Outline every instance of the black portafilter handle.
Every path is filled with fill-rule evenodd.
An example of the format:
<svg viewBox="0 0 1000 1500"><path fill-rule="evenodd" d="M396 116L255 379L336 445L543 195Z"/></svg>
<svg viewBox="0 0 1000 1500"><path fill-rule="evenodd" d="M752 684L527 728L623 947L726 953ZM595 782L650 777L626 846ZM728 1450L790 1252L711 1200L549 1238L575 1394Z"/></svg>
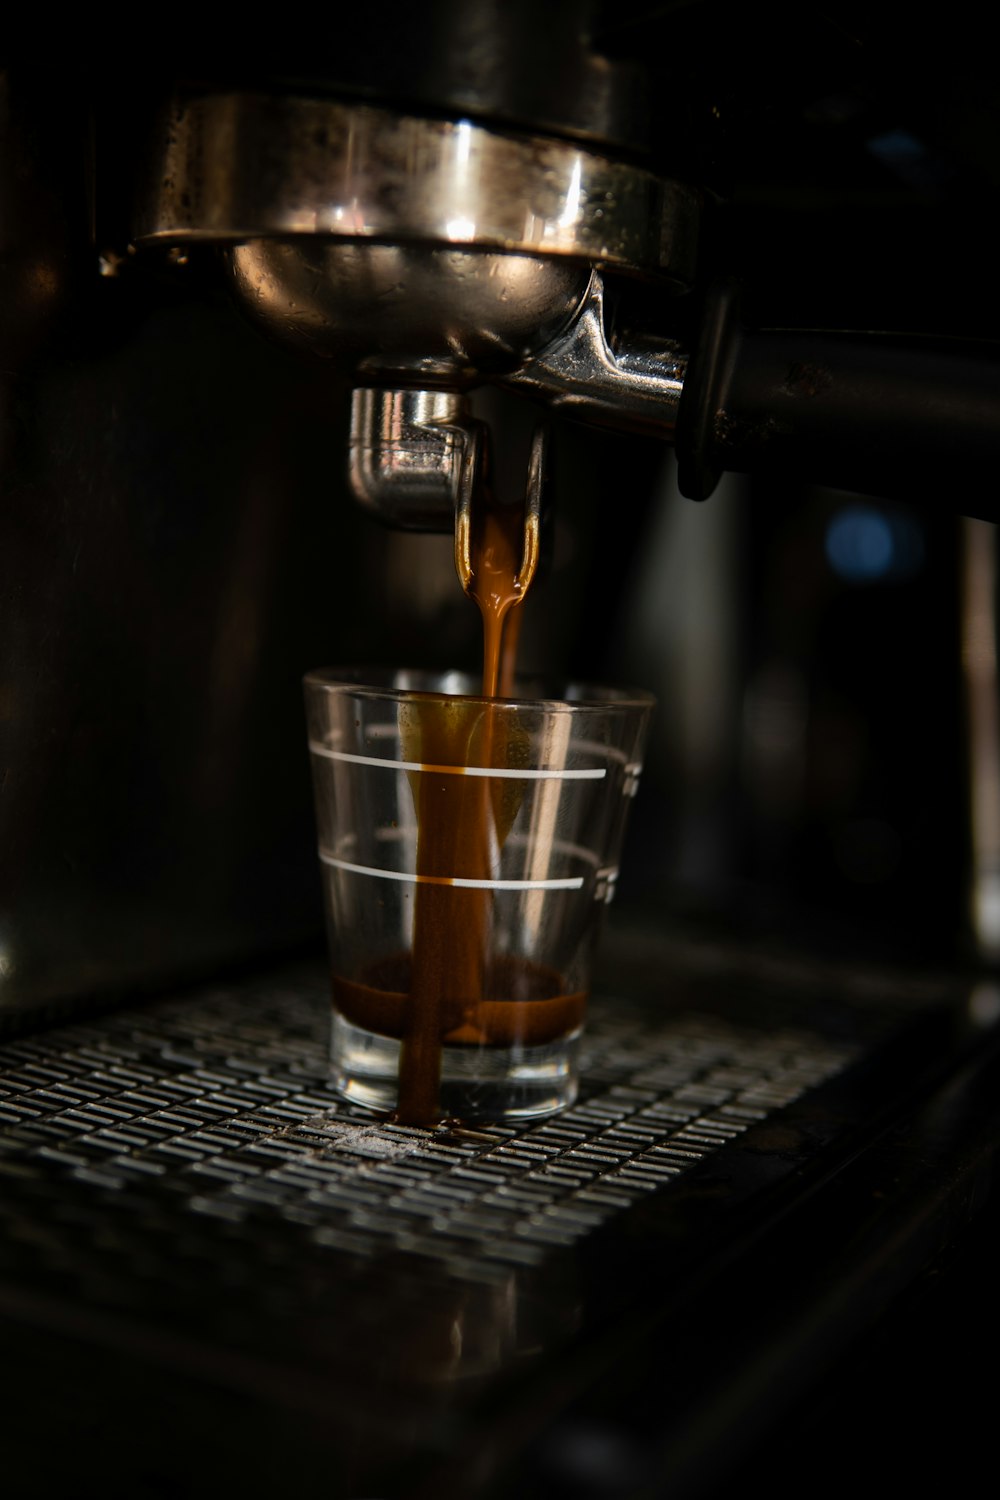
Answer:
<svg viewBox="0 0 1000 1500"><path fill-rule="evenodd" d="M1000 522L1000 344L877 333L745 329L739 320L739 289L729 283L710 292L698 342L690 361L679 406L675 441L680 491L690 499L706 499L725 471L748 472L943 507L965 515Z"/></svg>

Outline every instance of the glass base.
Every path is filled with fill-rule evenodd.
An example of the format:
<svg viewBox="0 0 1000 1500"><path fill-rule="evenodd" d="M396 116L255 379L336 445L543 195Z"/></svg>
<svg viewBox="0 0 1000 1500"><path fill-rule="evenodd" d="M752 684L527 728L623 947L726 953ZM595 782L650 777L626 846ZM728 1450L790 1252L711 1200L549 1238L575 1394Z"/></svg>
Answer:
<svg viewBox="0 0 1000 1500"><path fill-rule="evenodd" d="M481 1123L521 1120L547 1115L570 1105L577 1097L579 1040L580 1031L538 1046L504 1047L443 1046L440 1103L442 1117ZM391 1113L397 1105L401 1042L358 1027L333 1012L332 1055L335 1088L350 1102L384 1113Z"/></svg>

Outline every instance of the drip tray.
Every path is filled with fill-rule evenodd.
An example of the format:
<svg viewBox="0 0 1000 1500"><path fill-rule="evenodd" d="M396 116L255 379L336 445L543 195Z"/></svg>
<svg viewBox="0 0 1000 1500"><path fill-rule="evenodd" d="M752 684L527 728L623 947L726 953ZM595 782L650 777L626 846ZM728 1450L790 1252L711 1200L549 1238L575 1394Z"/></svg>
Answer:
<svg viewBox="0 0 1000 1500"><path fill-rule="evenodd" d="M498 1420L520 1390L642 1290L620 1274L605 1284L609 1247L648 1236L652 1201L662 1224L690 1181L714 1181L715 1212L748 1194L737 1172L717 1173L738 1148L849 1070L887 1020L817 1028L802 1005L750 1020L684 1005L597 999L589 1020L580 1100L558 1116L519 1127L421 1130L382 1122L336 1098L327 1080L328 988L321 967L299 966L249 982L209 988L11 1041L0 1049L0 1307L8 1347L6 1408L13 1421L15 1460L80 1481L98 1451L115 1458L104 1492L128 1495L214 1492L227 1477L246 1491L318 1482L329 1496L406 1492L472 1429ZM796 1169L803 1138L784 1132L782 1172ZM37 1446L50 1428L54 1401L65 1444Z"/></svg>

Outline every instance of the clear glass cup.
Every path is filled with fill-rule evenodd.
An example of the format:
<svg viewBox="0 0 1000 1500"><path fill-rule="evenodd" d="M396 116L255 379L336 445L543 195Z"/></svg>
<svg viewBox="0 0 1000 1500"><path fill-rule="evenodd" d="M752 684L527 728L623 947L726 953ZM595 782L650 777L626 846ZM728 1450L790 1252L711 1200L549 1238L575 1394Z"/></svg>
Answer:
<svg viewBox="0 0 1000 1500"><path fill-rule="evenodd" d="M600 916L613 895L627 812L638 781L652 699L648 694L569 684L550 695L545 685L519 684L523 698L490 700L475 695L475 681L462 674L328 670L307 675L305 693L333 991L332 1057L337 1086L346 1098L418 1125L447 1118L500 1121L543 1115L569 1104L576 1095L578 1046Z"/></svg>

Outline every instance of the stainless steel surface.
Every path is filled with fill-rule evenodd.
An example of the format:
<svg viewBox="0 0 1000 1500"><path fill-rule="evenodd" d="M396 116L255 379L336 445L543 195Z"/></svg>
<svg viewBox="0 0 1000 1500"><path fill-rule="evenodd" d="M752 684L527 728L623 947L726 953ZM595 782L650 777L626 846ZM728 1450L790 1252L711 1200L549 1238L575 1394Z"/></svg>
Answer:
<svg viewBox="0 0 1000 1500"><path fill-rule="evenodd" d="M604 285L601 274L595 271L579 308L568 327L503 379L506 385L536 397L574 417L626 431L649 433L667 440L673 439L688 357L677 341L634 337L611 343L606 330Z"/></svg>
<svg viewBox="0 0 1000 1500"><path fill-rule="evenodd" d="M348 472L351 491L360 505L374 517L398 529L452 531L462 491L472 492L482 438L479 424L472 420L466 399L453 393L362 388L352 393Z"/></svg>
<svg viewBox="0 0 1000 1500"><path fill-rule="evenodd" d="M626 162L615 161L569 141L497 132L468 120L425 119L367 105L285 94L215 93L178 101L165 120L156 146L148 201L140 208L135 231L138 241L239 241L307 235L489 247L507 252L567 257L661 275L686 285L693 275L700 202L698 193Z"/></svg>
<svg viewBox="0 0 1000 1500"><path fill-rule="evenodd" d="M486 458L486 427L472 417L467 399L454 393L360 388L352 393L348 472L351 493L367 513L398 530L455 533L455 554L459 580L467 591L471 575L471 529L475 492ZM530 450L526 483L524 546L520 586L528 587L539 560L542 497L547 475L545 430L538 428Z"/></svg>
<svg viewBox="0 0 1000 1500"><path fill-rule="evenodd" d="M462 388L487 375L511 370L567 324L587 288L587 270L573 262L470 248L445 249L404 242L392 245L300 237L294 240L255 239L228 249L226 257L239 301L252 320L271 337L294 348L337 362L360 380Z"/></svg>
<svg viewBox="0 0 1000 1500"><path fill-rule="evenodd" d="M669 435L677 395L663 350L612 353L603 331L600 283L591 283L587 310L575 323L593 265L651 276L665 286L687 286L693 278L700 206L697 194L626 162L613 161L567 141L498 133L473 122L423 119L355 103L297 97L232 94L200 97L176 106L160 140L156 184L137 222L137 243L211 241L227 245L226 259L238 297L251 318L274 339L337 361L366 383L457 388L519 370L543 349L523 379L526 388L571 405L578 416L644 421ZM666 394L667 410L657 418L653 408Z"/></svg>

